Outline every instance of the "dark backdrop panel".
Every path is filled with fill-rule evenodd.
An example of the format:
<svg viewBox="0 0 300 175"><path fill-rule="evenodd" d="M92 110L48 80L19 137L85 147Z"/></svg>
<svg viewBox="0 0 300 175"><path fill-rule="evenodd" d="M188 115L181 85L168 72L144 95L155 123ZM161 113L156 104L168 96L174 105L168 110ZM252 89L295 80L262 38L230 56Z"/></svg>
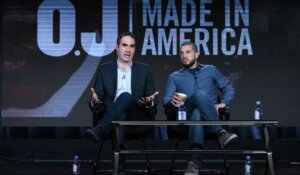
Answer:
<svg viewBox="0 0 300 175"><path fill-rule="evenodd" d="M1 67L2 63L2 49L0 51L0 68L1 66L0 75L0 92L1 90L0 97L0 109L1 111L2 103L2 77L1 79L2 75L2 65ZM0 48L2 48L2 18L0 20ZM0 129L2 126L2 113L0 113ZM0 9L2 13L2 0L0 3L1 6ZM1 136L1 132L0 130L0 134Z"/></svg>
<svg viewBox="0 0 300 175"><path fill-rule="evenodd" d="M117 33L129 30L134 31L138 37L139 44L137 50L135 60L150 64L157 88L160 92L160 99L158 119L165 119L162 106L162 98L164 94L167 77L170 73L180 68L178 50L184 30L189 31L184 38L196 41L196 30L200 29L206 31L209 38L207 44L208 52L201 44L199 62L205 64L214 64L227 76L231 79L236 89L237 94L231 109L232 119L253 119L255 100L261 100L264 110L264 119L278 120L282 126L298 126L300 122L298 109L299 99L299 75L300 71L297 67L299 63L300 38L300 2L293 0L282 1L276 0L257 1L249 0L249 16L242 19L241 15L236 26L234 22L234 11L246 9L247 0L213 1L205 6L212 13L205 19L214 23L210 26L201 23L201 1L194 1L194 6L187 6L187 19L192 20L191 10L195 8L195 23L190 25L182 25L183 12L182 1L177 1L173 6L167 3L174 1L151 1L151 7L157 7L162 13L162 25L157 24L158 17L143 17L143 7L149 7L140 0L116 1L117 6L111 1L102 0L108 4L102 5L102 1L98 0L80 1L53 1L55 8L69 9L68 14L75 15L74 19L69 16L64 18L64 24L59 24L59 13L54 11L53 43L46 47L46 52L38 43L39 32L38 21L38 15L51 14L46 10L39 12L43 3L51 1L31 0L26 1L16 0L3 2L2 48L3 57L2 64L2 109L3 125L8 126L92 126L92 118L87 105L96 68L99 63L116 59L116 53L111 50L99 50L96 54L92 50L85 51L81 40L83 32L96 32L97 43L104 41L107 47L114 46L116 37L106 37L115 35L114 28L108 24L104 26L105 20L110 20L112 25L114 20L113 15L117 11ZM245 34L249 36L249 42L241 53L237 52L242 35L242 30L246 30ZM229 29L236 35L231 38L227 32L227 38L223 41L222 32ZM224 53L231 45L237 48L234 53ZM67 44L55 48L54 45L65 40ZM172 39L167 47L163 38ZM60 35L63 25L69 29ZM45 9L54 9L52 5L44 5ZM230 17L226 16L226 6L229 11ZM75 37L63 38L70 33ZM72 38L75 44L68 50L68 44L72 46ZM230 25L226 26L225 21L230 19ZM106 14L112 18L101 19ZM154 20L154 26L150 23L149 19ZM151 49L144 49L152 44ZM105 32L108 28L113 32ZM156 6L154 2L162 4ZM205 34L201 33L202 40ZM242 9L238 8L239 2ZM67 51L58 52L62 49Z"/></svg>

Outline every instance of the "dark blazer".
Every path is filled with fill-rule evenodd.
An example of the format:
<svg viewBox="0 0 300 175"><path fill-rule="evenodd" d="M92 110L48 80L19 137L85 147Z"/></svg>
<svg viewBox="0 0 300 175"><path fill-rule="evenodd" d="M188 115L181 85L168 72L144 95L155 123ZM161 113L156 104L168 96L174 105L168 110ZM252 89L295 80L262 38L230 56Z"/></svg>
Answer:
<svg viewBox="0 0 300 175"><path fill-rule="evenodd" d="M97 111L97 113L105 111L106 107L113 103L116 94L117 84L117 62L115 61L110 62L99 65L94 86L94 88L97 94L99 99L103 101L103 105L97 108L91 107L92 111ZM136 102L142 97L146 97L152 95L156 91L153 80L152 74L147 64L136 62L132 62L131 85L131 91L134 98ZM155 106L156 111L157 98L154 100Z"/></svg>

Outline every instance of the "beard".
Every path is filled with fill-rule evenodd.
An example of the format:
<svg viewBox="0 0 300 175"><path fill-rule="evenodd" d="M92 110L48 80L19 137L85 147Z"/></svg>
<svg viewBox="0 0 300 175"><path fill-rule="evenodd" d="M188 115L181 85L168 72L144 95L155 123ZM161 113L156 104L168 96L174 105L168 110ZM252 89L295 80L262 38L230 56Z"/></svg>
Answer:
<svg viewBox="0 0 300 175"><path fill-rule="evenodd" d="M183 64L182 62L182 66L186 68L187 69L188 69L195 64L196 60L195 58L194 60L193 60L188 64Z"/></svg>

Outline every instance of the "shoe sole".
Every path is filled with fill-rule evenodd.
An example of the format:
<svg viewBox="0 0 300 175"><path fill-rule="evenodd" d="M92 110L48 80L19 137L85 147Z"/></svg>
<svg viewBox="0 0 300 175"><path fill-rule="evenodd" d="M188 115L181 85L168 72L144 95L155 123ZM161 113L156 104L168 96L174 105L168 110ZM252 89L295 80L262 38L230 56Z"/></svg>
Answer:
<svg viewBox="0 0 300 175"><path fill-rule="evenodd" d="M98 136L90 129L87 129L86 132L86 136L91 139L96 143L99 143L99 139L100 140Z"/></svg>
<svg viewBox="0 0 300 175"><path fill-rule="evenodd" d="M233 142L231 141L234 141L239 138L238 137L236 134L232 134L224 143L224 144L223 148L221 145L222 149L228 146Z"/></svg>

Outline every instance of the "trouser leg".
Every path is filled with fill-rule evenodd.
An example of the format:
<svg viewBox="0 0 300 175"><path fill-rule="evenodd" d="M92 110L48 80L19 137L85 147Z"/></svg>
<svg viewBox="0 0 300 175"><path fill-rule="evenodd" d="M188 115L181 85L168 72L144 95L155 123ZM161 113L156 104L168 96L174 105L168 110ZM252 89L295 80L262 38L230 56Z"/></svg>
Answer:
<svg viewBox="0 0 300 175"><path fill-rule="evenodd" d="M204 133L203 126L201 125L192 125L190 126L189 127L189 149L201 149L203 148L204 140ZM202 161L201 155L197 154L193 154L187 159L192 161L200 167L201 167ZM188 119L193 120L201 120L201 117L199 112L196 108L195 110L193 110L191 117Z"/></svg>
<svg viewBox="0 0 300 175"><path fill-rule="evenodd" d="M196 92L188 99L187 103L187 107L189 110L198 109L199 112L201 117L202 118L198 120L208 120L206 121L213 120L219 120L219 115L213 104L209 98L206 92L200 90ZM218 133L222 128L223 130L222 126L218 125L213 125L207 127L209 133Z"/></svg>
<svg viewBox="0 0 300 175"><path fill-rule="evenodd" d="M123 93L117 98L115 102L110 105L107 109L100 121L98 121L96 126L94 127L99 127L103 129L106 133L110 132L112 128L111 123L111 121L116 120L127 120L128 116L130 118L132 118L133 114L140 117L144 115L142 111L144 111L143 110L139 108L132 95L126 92L124 93Z"/></svg>

